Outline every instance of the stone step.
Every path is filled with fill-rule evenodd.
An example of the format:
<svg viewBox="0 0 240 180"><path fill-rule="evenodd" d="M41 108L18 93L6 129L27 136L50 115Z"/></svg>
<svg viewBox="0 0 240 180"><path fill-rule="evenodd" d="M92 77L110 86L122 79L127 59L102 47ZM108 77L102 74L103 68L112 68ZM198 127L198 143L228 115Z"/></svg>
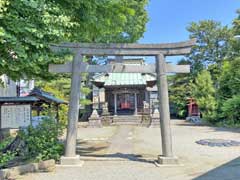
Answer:
<svg viewBox="0 0 240 180"><path fill-rule="evenodd" d="M142 118L142 116L113 116L113 118Z"/></svg>
<svg viewBox="0 0 240 180"><path fill-rule="evenodd" d="M120 115L116 116L112 116L112 125L141 125L139 126L143 125L144 125L144 126L149 124L150 123L146 123L144 120L143 122L143 118L142 115L136 115L138 116L130 115Z"/></svg>
<svg viewBox="0 0 240 180"><path fill-rule="evenodd" d="M113 120L113 122L125 123L129 122L129 123L133 122L131 123L141 123L143 121L137 120Z"/></svg>
<svg viewBox="0 0 240 180"><path fill-rule="evenodd" d="M113 119L116 120L141 120L142 118L142 116L113 116Z"/></svg>
<svg viewBox="0 0 240 180"><path fill-rule="evenodd" d="M142 123L129 122L114 122L111 124L116 124L121 125L119 124L123 125L127 124L125 125L131 124L138 125L136 124L140 124Z"/></svg>
<svg viewBox="0 0 240 180"><path fill-rule="evenodd" d="M128 124L141 124L141 122L114 122L111 124L123 124L121 125Z"/></svg>
<svg viewBox="0 0 240 180"><path fill-rule="evenodd" d="M124 119L115 119L114 117L113 122L114 120L119 121L141 121L143 119L137 119L139 118L133 119L134 118Z"/></svg>
<svg viewBox="0 0 240 180"><path fill-rule="evenodd" d="M115 125L128 125L141 126L149 126L149 123L140 123L126 122L122 123L121 122L117 122L110 124L114 126Z"/></svg>

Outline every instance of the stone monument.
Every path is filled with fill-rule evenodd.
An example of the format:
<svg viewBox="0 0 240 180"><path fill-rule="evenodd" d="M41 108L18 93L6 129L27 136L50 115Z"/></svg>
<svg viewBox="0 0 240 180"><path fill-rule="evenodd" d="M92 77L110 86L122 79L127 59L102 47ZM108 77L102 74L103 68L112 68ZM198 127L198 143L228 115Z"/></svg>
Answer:
<svg viewBox="0 0 240 180"><path fill-rule="evenodd" d="M89 121L88 126L91 127L95 127L93 128L98 127L98 128L102 127L101 119L98 113L96 108L93 108L93 110L91 116L89 117Z"/></svg>
<svg viewBox="0 0 240 180"><path fill-rule="evenodd" d="M152 114L151 115L151 122L149 127L159 127L160 125L160 117L159 108L157 106L153 106L154 109Z"/></svg>

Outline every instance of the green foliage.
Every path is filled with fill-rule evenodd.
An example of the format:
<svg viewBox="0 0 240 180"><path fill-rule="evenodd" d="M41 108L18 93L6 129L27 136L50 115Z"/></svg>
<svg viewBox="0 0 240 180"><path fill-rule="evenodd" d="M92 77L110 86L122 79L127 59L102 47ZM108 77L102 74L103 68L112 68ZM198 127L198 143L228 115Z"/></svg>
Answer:
<svg viewBox="0 0 240 180"><path fill-rule="evenodd" d="M14 138L10 136L5 138L4 139L4 140L0 142L0 150L4 149L7 145L11 143L13 139Z"/></svg>
<svg viewBox="0 0 240 180"><path fill-rule="evenodd" d="M27 155L30 159L34 159L38 161L43 160L53 159L58 160L63 153L63 144L60 143L58 139L62 134L63 132L63 127L59 124L57 124L54 120L50 119L44 119L38 126L34 128L31 126L28 127L27 130L21 130L19 134L21 138L26 144L27 148L27 152L26 157Z"/></svg>
<svg viewBox="0 0 240 180"><path fill-rule="evenodd" d="M23 77L29 77L29 78L38 76L48 78L49 75L47 67L48 63L57 59L50 52L49 47L49 43L64 41L71 34L66 30L73 26L70 17L67 17L62 11L61 7L56 3L52 1L48 1L32 0L33 1L24 0L20 1L16 0L10 0L5 8L0 19L0 27L1 31L0 40L0 47L1 51L0 58L0 74L6 74L14 80Z"/></svg>
<svg viewBox="0 0 240 180"><path fill-rule="evenodd" d="M186 117L187 111L186 105L187 103L187 98L191 96L191 89L189 85L191 80L191 77L188 75L190 74L175 74L177 75L169 76L169 80L168 80L170 85L169 88L170 102L173 103L176 108L177 116L182 118ZM181 65L188 64L189 62L185 60L182 60L177 64Z"/></svg>
<svg viewBox="0 0 240 180"><path fill-rule="evenodd" d="M238 17L234 20L232 30L226 26L222 26L221 23L211 20L207 20L191 23L187 29L190 33L190 38L196 38L198 43L193 47L189 56L186 57L186 62L191 65L191 72L189 77L182 75L175 75L170 81L170 101L174 103L177 107L179 112L184 112L185 99L189 94L196 99L204 119L214 123L218 122L224 118L230 117L230 114L226 115L227 111L223 112L223 107L228 106L232 102L232 98L239 95L240 83L240 57L239 59L240 51L240 41L234 38L234 35L240 35L240 11L238 11ZM227 122L235 123L231 117ZM189 82L193 82L188 90L188 84ZM234 103L237 104L236 97ZM235 119L238 116L234 116Z"/></svg>
<svg viewBox="0 0 240 180"><path fill-rule="evenodd" d="M235 57L239 57L240 55L240 42L238 38L236 39L237 38L233 38L231 41L231 47L232 45L231 54ZM240 33L240 9L238 10L237 11L237 18L234 19L233 24L233 30L232 28L233 33L236 37L237 34L239 37Z"/></svg>
<svg viewBox="0 0 240 180"><path fill-rule="evenodd" d="M10 161L14 159L17 153L18 152L12 152L8 151L5 153L0 152L0 168L3 167L5 167L8 163ZM7 145L8 145L12 142L13 138L14 137L8 137L6 138L2 141L0 143L0 151L7 147Z"/></svg>
<svg viewBox="0 0 240 180"><path fill-rule="evenodd" d="M240 94L240 90L239 92L240 86L240 58L237 58L231 61L226 61L224 64L223 69L221 73L221 75L219 79L219 83L220 87L218 91L219 95L222 101L223 100L229 98L230 98L234 95Z"/></svg>
<svg viewBox="0 0 240 180"><path fill-rule="evenodd" d="M221 68L222 62L225 57L228 53L229 47L229 41L232 36L232 34L231 30L229 30L227 26L222 26L221 23L211 20L207 20L203 21L197 22L192 22L188 28L187 29L190 33L190 38L196 38L197 40L197 44L192 48L192 52L191 53L188 57L188 59L191 63L192 74L195 78L199 72L204 69L210 64L217 64L215 72L218 71L217 73L221 72Z"/></svg>
<svg viewBox="0 0 240 180"><path fill-rule="evenodd" d="M68 102L69 100L70 91L70 87L71 79L68 77L62 77L55 80L49 81L36 81L36 85L45 91L51 93L58 98L62 99ZM87 95L91 93L91 89L88 87L84 86L82 87L81 88L81 94L83 94L82 98L80 100L80 104L84 106L86 105L90 105L92 103L91 100L85 98ZM67 123L67 117L68 109L68 105L60 105L59 108L59 117L60 122L66 125ZM46 107L44 113L49 116L53 115L53 117L56 113L56 109L54 107L48 108L50 107ZM86 76L83 76L83 79L86 79Z"/></svg>
<svg viewBox="0 0 240 180"><path fill-rule="evenodd" d="M145 30L145 25L147 21L147 14L145 8L148 0L123 0L119 1L105 0L101 1L97 0L78 0L74 1L68 0L51 1L39 0L10 0L2 0L0 3L0 47L1 51L0 56L0 74L6 74L14 80L24 77L30 78L39 77L46 79L52 78L48 72L48 63L63 63L66 59L57 57L50 52L49 45L52 43L56 43L68 41L91 42L135 42L142 36Z"/></svg>
<svg viewBox="0 0 240 180"><path fill-rule="evenodd" d="M206 70L202 70L197 76L194 83L191 84L192 90L192 95L195 100L196 100L204 119L207 120L211 120L214 118L215 114L214 115L217 105L217 103L215 97L214 98L215 93L215 89L213 85L213 81L212 81L210 73Z"/></svg>
<svg viewBox="0 0 240 180"><path fill-rule="evenodd" d="M240 125L240 95L236 95L231 98L228 99L224 102L222 107L221 108L222 111L221 116L224 120L225 123L228 124Z"/></svg>
<svg viewBox="0 0 240 180"><path fill-rule="evenodd" d="M222 26L221 23L211 20L203 20L205 21L193 22L186 28L190 33L190 38L197 38L197 43L192 49L191 53L186 57L185 64L190 64L191 68L190 76L188 75L175 75L175 77L171 83L170 90L170 96L171 102L174 102L179 110L177 111L183 114L186 112L186 98L190 96L190 98L192 93L196 98L205 119L212 117L215 113L218 93L217 95L216 90L214 90L219 88L219 76L222 70L222 66L224 58L229 54L229 42L232 37L232 31L226 26ZM192 87L187 85L191 82L194 82Z"/></svg>
<svg viewBox="0 0 240 180"><path fill-rule="evenodd" d="M145 30L145 25L147 21L147 14L145 8L148 1L146 0L124 0L118 1L106 0L102 1L96 0L87 0L89 1L81 0L74 1L68 0L63 0L59 2L64 8L67 15L72 17L72 19L75 24L72 30L72 35L71 40L75 41L88 42L102 42L106 43L111 42L134 42L138 40L143 34Z"/></svg>
<svg viewBox="0 0 240 180"><path fill-rule="evenodd" d="M42 82L44 81L38 82L38 85L42 84L41 89L43 90L51 93L56 97L63 100L68 101L68 96L69 92L68 93L66 88L65 90L64 83L68 84L70 83L70 79L68 79L68 82L64 81L62 77L61 79L48 82ZM59 105L59 122L65 125L67 124L67 117L68 109L68 105L64 104L60 104L62 105ZM42 113L46 115L51 117L55 117L56 113L56 108L53 106L50 107L50 108L47 106ZM67 90L69 91L69 89Z"/></svg>
<svg viewBox="0 0 240 180"><path fill-rule="evenodd" d="M17 153L15 152L8 151L5 153L1 153L0 151L0 169L6 166L7 166L8 162L14 159Z"/></svg>
<svg viewBox="0 0 240 180"><path fill-rule="evenodd" d="M173 85L175 86L171 86L169 87L170 91L170 102L174 104L176 108L176 112L178 117L182 117L180 118L186 117L187 110L186 106L187 102L187 99L189 92L187 89L188 89L188 84L182 84L177 82L178 80L177 78L173 80L177 83ZM177 84L180 84L178 87Z"/></svg>

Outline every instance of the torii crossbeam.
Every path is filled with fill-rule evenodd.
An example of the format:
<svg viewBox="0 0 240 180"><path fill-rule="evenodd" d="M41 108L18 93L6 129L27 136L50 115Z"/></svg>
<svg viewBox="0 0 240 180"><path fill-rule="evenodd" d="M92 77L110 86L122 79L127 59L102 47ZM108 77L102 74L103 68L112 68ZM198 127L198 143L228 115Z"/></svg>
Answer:
<svg viewBox="0 0 240 180"><path fill-rule="evenodd" d="M85 72L92 73L157 73L157 79L158 93L160 112L160 123L162 142L162 156L158 156L158 163L163 164L172 164L177 163L177 158L173 156L172 147L172 138L170 124L169 99L168 92L167 73L189 73L191 68L187 65L173 65L165 63L165 56L185 55L190 53L192 47L196 42L195 38L189 41L176 43L158 44L104 44L82 43L65 43L57 45L52 45L51 47L54 52L71 51L74 55L72 63L53 65L49 65L49 71L55 73L72 73L70 101L69 105L68 120L67 136L65 148L65 156L61 158L61 164L70 165L77 165L81 164L80 158L76 154L77 125L79 112L80 86L81 84L81 73ZM96 55L100 56L105 55L113 55L117 56L121 55L130 56L155 56L156 60L156 64L146 65L141 65L139 66L118 64L110 65L92 65L82 62L83 55Z"/></svg>
<svg viewBox="0 0 240 180"><path fill-rule="evenodd" d="M157 70L155 64L145 65L127 65L119 63L116 63L112 65L89 65L88 63L82 62L80 69L79 67L79 72L86 73L153 73ZM61 65L57 65L53 64L49 65L49 71L55 73L71 73L73 68L72 67L72 63L73 62ZM166 73L189 73L190 71L190 66L188 65L178 65L166 64Z"/></svg>

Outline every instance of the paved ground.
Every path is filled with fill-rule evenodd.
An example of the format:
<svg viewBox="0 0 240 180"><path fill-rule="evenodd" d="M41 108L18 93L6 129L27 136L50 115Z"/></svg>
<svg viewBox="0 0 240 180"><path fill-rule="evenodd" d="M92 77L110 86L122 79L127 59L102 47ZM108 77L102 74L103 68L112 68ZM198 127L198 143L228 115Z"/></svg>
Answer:
<svg viewBox="0 0 240 180"><path fill-rule="evenodd" d="M207 138L230 139L240 141L240 130L227 129L202 126L197 126L178 120L172 120L172 125L174 154L179 157L179 161L181 165L169 167L156 167L153 162L161 152L160 129L156 128L135 127L129 126L110 127L98 129L88 128L79 128L78 152L85 158L105 158L114 160L116 161L85 161L84 166L80 168L68 168L58 167L55 173L46 173L30 174L22 177L21 179L28 180L64 180L68 179L75 180L79 179L88 180L123 180L159 180L163 179L174 180L236 180L240 179L240 147L209 147L196 144L195 141Z"/></svg>

